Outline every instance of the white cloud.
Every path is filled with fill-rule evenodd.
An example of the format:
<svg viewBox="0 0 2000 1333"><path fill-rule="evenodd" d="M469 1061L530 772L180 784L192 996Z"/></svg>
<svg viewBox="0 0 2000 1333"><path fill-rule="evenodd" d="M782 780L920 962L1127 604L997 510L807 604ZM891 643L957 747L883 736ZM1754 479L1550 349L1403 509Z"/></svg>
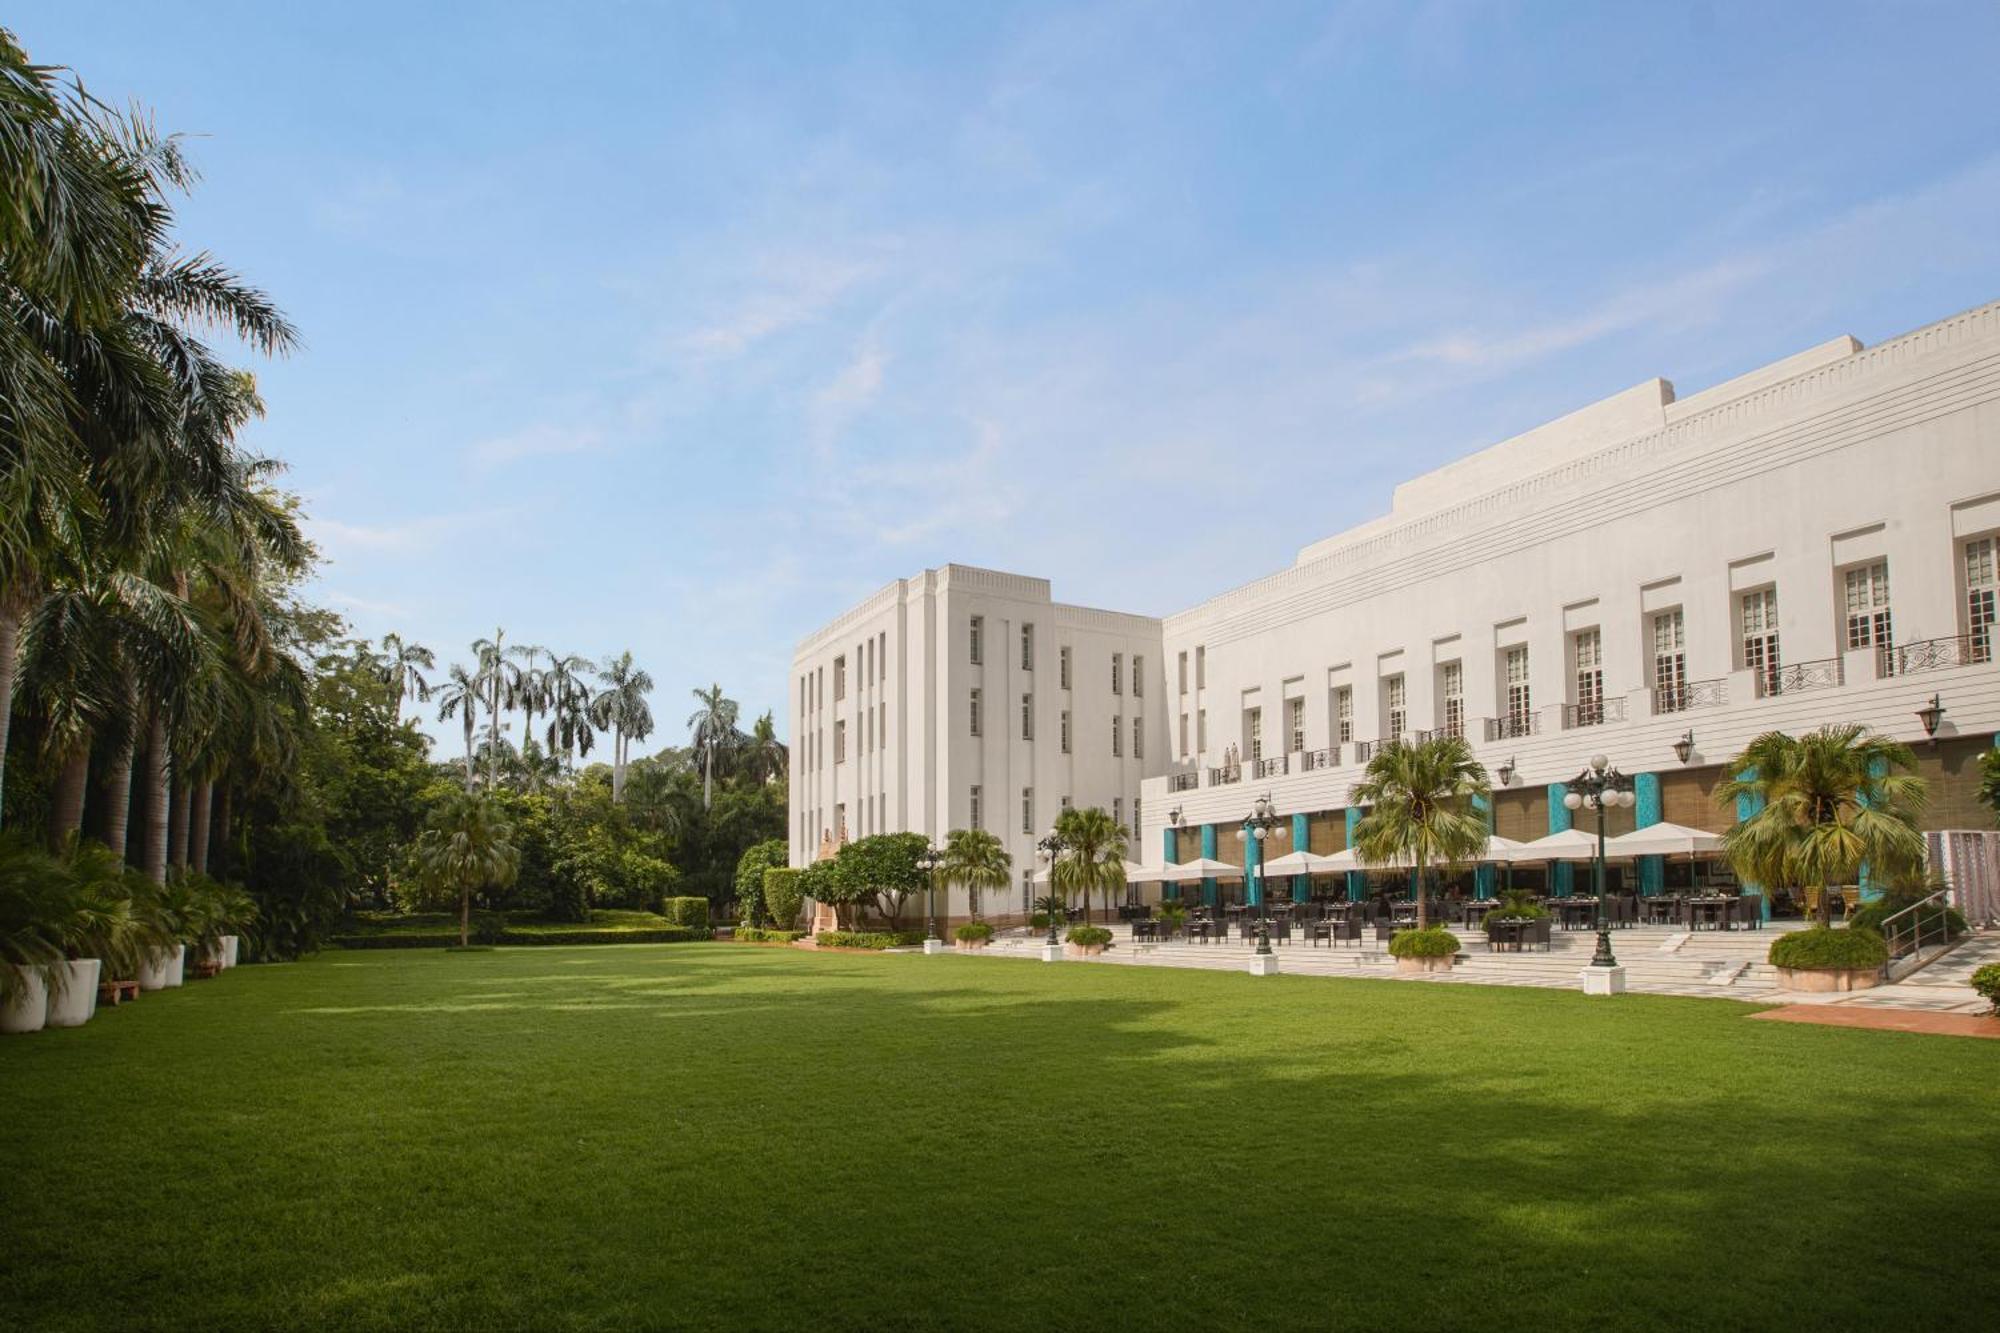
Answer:
<svg viewBox="0 0 2000 1333"><path fill-rule="evenodd" d="M475 464L491 467L534 457L568 455L597 448L602 442L602 433L593 426L542 423L527 426L515 431L476 442L468 448L467 455Z"/></svg>

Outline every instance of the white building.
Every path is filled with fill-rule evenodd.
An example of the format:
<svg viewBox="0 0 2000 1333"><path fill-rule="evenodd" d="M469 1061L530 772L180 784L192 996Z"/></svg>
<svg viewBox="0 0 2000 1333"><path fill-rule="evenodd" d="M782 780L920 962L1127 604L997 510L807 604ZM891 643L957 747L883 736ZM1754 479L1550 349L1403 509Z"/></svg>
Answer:
<svg viewBox="0 0 2000 1333"><path fill-rule="evenodd" d="M980 826L1002 837L1023 875L1033 870L1035 843L1064 805L1101 806L1139 835L1142 777L1163 771L1165 699L1158 620L1055 603L1046 580L950 564L888 585L798 645L792 672L791 862L800 866L847 840L888 831L920 831L940 842L949 829ZM1019 911L1019 891L986 909ZM962 916L968 907L960 895L951 912Z"/></svg>
<svg viewBox="0 0 2000 1333"><path fill-rule="evenodd" d="M1460 731L1496 778L1493 823L1503 836L1540 837L1569 817L1548 792L1600 751L1641 780L1635 818L1721 828L1733 817L1710 799L1725 760L1757 733L1852 719L1914 744L1932 789L1931 827L1987 827L1992 816L1974 804L1977 758L2000 726L2000 670L1991 653L2000 583L2000 304L1985 306L1869 349L1844 336L1684 399L1657 378L1397 487L1388 515L1305 548L1292 566L1157 622L1049 606L1044 582L952 567L892 586L802 644L795 669L794 860L810 857L844 804L850 831L910 828L932 833L969 822L968 791L982 789L986 826L1011 832L1017 867L1031 865L1029 828L1046 829L1055 805L1021 811L1019 788L1120 809L1140 824L1135 860L1243 859L1235 830L1257 796L1268 793L1298 840L1321 852L1346 846L1348 793L1382 738ZM1145 658L1146 696L1111 695L1102 678L1058 703L1017 668L1021 623L1053 616L1059 641L1092 627L1094 652ZM812 692L873 633L903 672L890 686L889 751L838 759L819 734L855 717L855 702ZM1146 751L1104 771L1018 740L1020 695L1034 693L1037 736L1063 707L1085 755L1102 748L1110 719L1144 717ZM968 689L1007 708L1007 745L968 733ZM986 662L972 667L965 642L972 616L986 618ZM1917 712L1935 695L1945 710L1935 738L1926 737Z"/></svg>

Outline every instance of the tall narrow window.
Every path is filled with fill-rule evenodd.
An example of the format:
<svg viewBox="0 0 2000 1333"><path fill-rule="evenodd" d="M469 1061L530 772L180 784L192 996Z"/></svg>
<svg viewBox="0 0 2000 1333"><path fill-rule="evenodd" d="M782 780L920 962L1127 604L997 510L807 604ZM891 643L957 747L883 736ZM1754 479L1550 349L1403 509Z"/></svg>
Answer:
<svg viewBox="0 0 2000 1333"><path fill-rule="evenodd" d="M1287 700L1287 746L1289 754L1301 752L1305 749L1305 701L1302 696Z"/></svg>
<svg viewBox="0 0 2000 1333"><path fill-rule="evenodd" d="M1021 629L1021 670L1026 671L1034 671L1034 625L1025 622Z"/></svg>
<svg viewBox="0 0 2000 1333"><path fill-rule="evenodd" d="M1388 678L1385 683L1385 708L1387 723L1385 737L1391 739L1401 738L1406 731L1408 722L1406 679L1404 675L1399 674Z"/></svg>
<svg viewBox="0 0 2000 1333"><path fill-rule="evenodd" d="M981 691L977 688L971 688L969 699L969 731L972 736L979 736L981 732Z"/></svg>
<svg viewBox="0 0 2000 1333"><path fill-rule="evenodd" d="M1527 735L1531 723L1532 709L1528 671L1528 648L1524 645L1506 649L1504 657L1504 673L1506 696L1506 721L1511 735Z"/></svg>
<svg viewBox="0 0 2000 1333"><path fill-rule="evenodd" d="M834 760L836 764L846 762L846 754L847 721L843 719L837 719L834 726L834 747L835 751Z"/></svg>
<svg viewBox="0 0 2000 1333"><path fill-rule="evenodd" d="M1067 754L1071 753L1071 712L1066 709L1061 711L1060 718L1060 733L1059 737L1061 753Z"/></svg>
<svg viewBox="0 0 2000 1333"><path fill-rule="evenodd" d="M888 707L886 701L878 706L878 722L876 730L877 744L879 748L886 748L887 738Z"/></svg>
<svg viewBox="0 0 2000 1333"><path fill-rule="evenodd" d="M1246 748L1250 759L1254 762L1262 759L1262 708L1252 708L1246 711L1245 720Z"/></svg>
<svg viewBox="0 0 2000 1333"><path fill-rule="evenodd" d="M1143 737L1144 731L1143 718L1135 716L1132 720L1132 758L1137 759L1143 759Z"/></svg>
<svg viewBox="0 0 2000 1333"><path fill-rule="evenodd" d="M1114 757L1122 757L1123 751L1122 744L1124 719L1115 715L1112 720L1111 731L1111 751Z"/></svg>
<svg viewBox="0 0 2000 1333"><path fill-rule="evenodd" d="M1197 711L1196 726L1196 752L1206 753L1207 749L1207 731L1206 720L1207 710L1204 708Z"/></svg>
<svg viewBox="0 0 2000 1333"><path fill-rule="evenodd" d="M1123 680L1123 655L1115 653L1111 655L1111 692L1115 695L1121 695Z"/></svg>
<svg viewBox="0 0 2000 1333"><path fill-rule="evenodd" d="M846 842L847 832L846 807L845 803L837 803L835 807L835 837L837 842Z"/></svg>
<svg viewBox="0 0 2000 1333"><path fill-rule="evenodd" d="M1353 705L1352 688L1343 686L1334 692L1334 739L1336 744L1344 745L1353 742Z"/></svg>
<svg viewBox="0 0 2000 1333"><path fill-rule="evenodd" d="M1021 699L1021 740L1033 740L1033 694L1022 694Z"/></svg>
<svg viewBox="0 0 2000 1333"><path fill-rule="evenodd" d="M1023 788L1021 796L1022 830L1023 834L1031 834L1035 833L1033 794L1033 788Z"/></svg>
<svg viewBox="0 0 2000 1333"><path fill-rule="evenodd" d="M1850 649L1874 646L1887 647L1893 643L1888 572L1886 560L1846 570L1844 574L1844 598L1846 617L1846 646Z"/></svg>
<svg viewBox="0 0 2000 1333"><path fill-rule="evenodd" d="M1131 832L1135 840L1141 835L1142 827L1142 798L1135 796L1133 800Z"/></svg>
<svg viewBox="0 0 2000 1333"><path fill-rule="evenodd" d="M1205 646L1198 646L1195 651L1196 675L1196 686L1197 690L1205 688Z"/></svg>
<svg viewBox="0 0 2000 1333"><path fill-rule="evenodd" d="M982 806L982 788L978 785L974 785L969 788L969 801L968 824L971 829L983 829Z"/></svg>
<svg viewBox="0 0 2000 1333"><path fill-rule="evenodd" d="M1768 588L1742 594L1740 605L1742 668L1757 673L1767 694L1778 692L1781 660L1775 590Z"/></svg>
<svg viewBox="0 0 2000 1333"><path fill-rule="evenodd" d="M1179 715L1178 730L1178 756L1184 762L1189 756L1189 714L1183 712Z"/></svg>
<svg viewBox="0 0 2000 1333"><path fill-rule="evenodd" d="M1651 621L1652 647L1652 677L1656 712L1679 712L1687 706L1684 624L1682 609L1674 609L1653 614Z"/></svg>
<svg viewBox="0 0 2000 1333"><path fill-rule="evenodd" d="M835 659L834 664L834 701L838 703L846 698L847 659L844 655Z"/></svg>
<svg viewBox="0 0 2000 1333"><path fill-rule="evenodd" d="M1123 797L1114 797L1112 814L1114 823L1122 829L1123 825Z"/></svg>
<svg viewBox="0 0 2000 1333"><path fill-rule="evenodd" d="M1185 695L1188 691L1188 653L1183 650L1178 653L1177 660L1177 671L1178 693Z"/></svg>
<svg viewBox="0 0 2000 1333"><path fill-rule="evenodd" d="M889 677L889 669L887 656L886 631L878 635L878 681L885 686Z"/></svg>
<svg viewBox="0 0 2000 1333"><path fill-rule="evenodd" d="M1072 688L1071 681L1071 657L1072 649L1068 646L1061 646L1059 650L1059 683L1061 688L1066 690Z"/></svg>
<svg viewBox="0 0 2000 1333"><path fill-rule="evenodd" d="M1144 672L1144 657L1140 655L1135 655L1132 660L1132 694L1136 697L1142 697L1144 692L1143 688Z"/></svg>
<svg viewBox="0 0 2000 1333"><path fill-rule="evenodd" d="M1600 725L1604 720L1603 679L1601 649L1601 633L1597 627L1578 631L1572 637L1572 649L1575 703L1575 723L1579 726Z"/></svg>
<svg viewBox="0 0 2000 1333"><path fill-rule="evenodd" d="M1462 662L1457 661L1443 663L1440 669L1439 689L1442 705L1441 711L1442 729L1447 736L1460 737L1464 736L1464 711Z"/></svg>
<svg viewBox="0 0 2000 1333"><path fill-rule="evenodd" d="M1972 662L1981 663L1991 660L1996 619L1996 603L2000 601L2000 559L1996 559L1996 538L1986 537L1967 542L1964 549L1966 571L1968 655Z"/></svg>
<svg viewBox="0 0 2000 1333"><path fill-rule="evenodd" d="M974 665L981 665L983 661L983 634L984 624L982 616L972 616L969 625L969 662Z"/></svg>

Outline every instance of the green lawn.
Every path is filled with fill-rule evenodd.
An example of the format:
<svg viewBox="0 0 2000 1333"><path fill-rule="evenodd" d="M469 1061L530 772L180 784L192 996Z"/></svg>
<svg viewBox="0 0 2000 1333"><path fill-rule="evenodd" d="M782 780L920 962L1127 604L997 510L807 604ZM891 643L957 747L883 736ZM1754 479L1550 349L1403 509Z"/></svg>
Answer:
<svg viewBox="0 0 2000 1333"><path fill-rule="evenodd" d="M717 944L328 954L301 966L247 967L104 1014L83 1029L0 1039L0 1161L5 1170L0 1326L41 1328L814 1326L851 1328L1012 1327L1992 1327L2000 1219L2000 1043L1752 1022L1739 1004L1642 997L1589 1001L1573 994L945 957L828 955Z"/></svg>

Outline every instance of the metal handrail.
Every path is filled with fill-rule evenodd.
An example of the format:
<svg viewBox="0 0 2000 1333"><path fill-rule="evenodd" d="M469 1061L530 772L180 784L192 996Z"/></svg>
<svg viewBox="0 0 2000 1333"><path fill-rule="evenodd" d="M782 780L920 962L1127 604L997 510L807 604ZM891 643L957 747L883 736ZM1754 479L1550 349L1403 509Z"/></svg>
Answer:
<svg viewBox="0 0 2000 1333"><path fill-rule="evenodd" d="M1168 788L1170 792L1183 792L1197 789L1199 785L1199 771L1168 774Z"/></svg>
<svg viewBox="0 0 2000 1333"><path fill-rule="evenodd" d="M1528 737L1539 733L1539 713L1529 713L1484 719L1484 735L1487 742Z"/></svg>
<svg viewBox="0 0 2000 1333"><path fill-rule="evenodd" d="M1232 765L1208 768L1208 785L1212 786L1232 784L1241 781L1242 771L1240 763Z"/></svg>
<svg viewBox="0 0 2000 1333"><path fill-rule="evenodd" d="M1917 961L1927 945L1950 943L1949 890L1938 890L1906 908L1900 910L1882 921L1881 933L1888 948L1888 966L1891 970L1904 960ZM1928 924L1925 909L1930 909Z"/></svg>
<svg viewBox="0 0 2000 1333"><path fill-rule="evenodd" d="M1706 680L1654 686L1652 692L1653 711L1656 715L1681 712L1694 708L1720 706L1727 704L1727 681L1725 677Z"/></svg>
<svg viewBox="0 0 2000 1333"><path fill-rule="evenodd" d="M1837 687L1844 684L1844 660L1836 657L1811 661L1786 664L1770 672L1759 672L1754 676L1756 695L1761 698L1796 693L1812 689Z"/></svg>
<svg viewBox="0 0 2000 1333"><path fill-rule="evenodd" d="M1612 722L1623 722L1625 718L1625 698L1618 696L1588 704L1563 704L1563 727L1567 730L1600 725Z"/></svg>
<svg viewBox="0 0 2000 1333"><path fill-rule="evenodd" d="M1260 780L1273 777L1286 775L1289 770L1288 757L1280 755L1269 758L1253 760L1253 775Z"/></svg>
<svg viewBox="0 0 2000 1333"><path fill-rule="evenodd" d="M1993 659L1990 638L1982 634L1967 634L1896 644L1883 644L1878 647L1878 674L1883 677L1898 676L1925 671L1952 667L1982 664Z"/></svg>
<svg viewBox="0 0 2000 1333"><path fill-rule="evenodd" d="M1303 771L1337 767L1339 763L1340 747L1336 744L1323 749L1305 752L1301 758L1301 766Z"/></svg>

